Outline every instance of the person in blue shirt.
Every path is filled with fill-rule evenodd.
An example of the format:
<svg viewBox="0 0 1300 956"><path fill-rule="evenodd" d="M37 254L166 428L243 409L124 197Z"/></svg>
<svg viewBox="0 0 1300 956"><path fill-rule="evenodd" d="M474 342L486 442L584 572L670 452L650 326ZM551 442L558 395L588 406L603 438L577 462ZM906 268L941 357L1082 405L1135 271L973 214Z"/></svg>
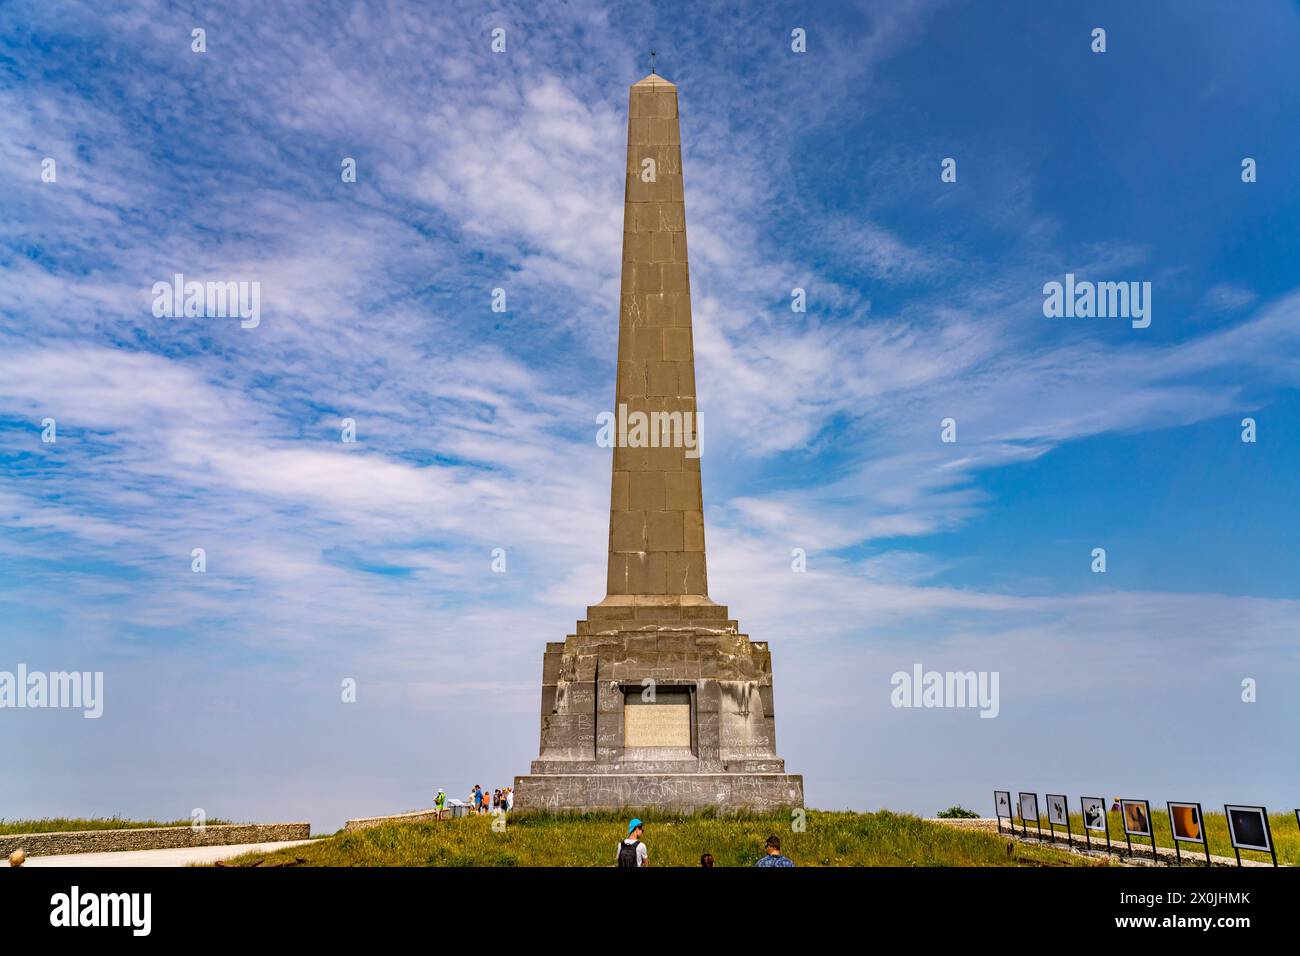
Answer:
<svg viewBox="0 0 1300 956"><path fill-rule="evenodd" d="M768 838L765 845L765 855L758 860L755 865L759 867L791 867L795 866L794 862L781 854L781 844L779 838L774 835Z"/></svg>

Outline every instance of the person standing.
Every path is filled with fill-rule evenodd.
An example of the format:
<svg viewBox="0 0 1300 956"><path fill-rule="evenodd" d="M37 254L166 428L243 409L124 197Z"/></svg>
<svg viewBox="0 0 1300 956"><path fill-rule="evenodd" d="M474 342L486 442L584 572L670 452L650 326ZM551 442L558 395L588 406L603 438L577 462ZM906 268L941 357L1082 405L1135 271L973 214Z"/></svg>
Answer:
<svg viewBox="0 0 1300 956"><path fill-rule="evenodd" d="M628 836L616 847L615 865L619 867L648 867L648 849L642 840L643 832L643 824L639 818L633 818L628 825Z"/></svg>
<svg viewBox="0 0 1300 956"><path fill-rule="evenodd" d="M513 788L507 786L505 796L505 808L507 813L512 812L514 800Z"/></svg>
<svg viewBox="0 0 1300 956"><path fill-rule="evenodd" d="M795 866L794 862L782 855L780 839L773 834L767 840L765 846L765 855L758 860L755 865L759 867L791 867Z"/></svg>
<svg viewBox="0 0 1300 956"><path fill-rule="evenodd" d="M439 787L435 800L436 819L440 820L444 819L446 804L446 798L445 791Z"/></svg>

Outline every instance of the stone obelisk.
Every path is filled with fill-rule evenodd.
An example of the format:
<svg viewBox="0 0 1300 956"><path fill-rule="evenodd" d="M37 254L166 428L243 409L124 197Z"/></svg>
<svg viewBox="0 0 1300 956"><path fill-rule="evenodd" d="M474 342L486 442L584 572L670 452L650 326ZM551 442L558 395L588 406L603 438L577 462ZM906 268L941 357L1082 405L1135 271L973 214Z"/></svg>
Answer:
<svg viewBox="0 0 1300 956"><path fill-rule="evenodd" d="M518 810L589 810L631 807L688 810L711 806L760 810L803 805L802 776L788 774L776 752L770 652L765 643L751 641L708 595L700 465L702 445L696 397L677 88L654 72L631 87L629 115L607 592L563 642L548 643L543 658L540 755L528 774L515 779Z"/></svg>

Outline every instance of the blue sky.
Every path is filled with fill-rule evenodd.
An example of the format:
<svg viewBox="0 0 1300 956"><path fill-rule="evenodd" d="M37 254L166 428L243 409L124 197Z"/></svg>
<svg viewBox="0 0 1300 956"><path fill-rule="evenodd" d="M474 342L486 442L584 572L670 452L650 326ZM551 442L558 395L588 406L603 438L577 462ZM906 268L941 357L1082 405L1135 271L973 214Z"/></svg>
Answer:
<svg viewBox="0 0 1300 956"><path fill-rule="evenodd" d="M1297 6L1257 2L752 4L726 10L691 4L314 5L290 14L257 3L137 4L120 13L71 2L5 4L0 22L0 669L103 670L105 716L43 710L0 713L0 816L113 813L305 820L329 829L348 817L426 806L433 789L504 784L536 755L541 652L603 595L610 452L595 445L595 415L612 404L627 87L645 74L649 48L680 93L712 596L773 651L780 750L815 806L934 811L957 801L987 812L993 788L1293 806L1300 802L1296 760L1300 421L1300 62ZM891 708L889 675L913 667L1000 672L1001 714ZM174 274L262 283L262 321L154 318L150 287ZM1064 277L1152 282L1152 323L1043 317L1042 286ZM358 442L339 442L341 418L356 419ZM808 290L808 313L790 312L793 287ZM190 572L192 548L206 548L207 574ZM1258 443L1239 440L1245 416L1258 420ZM44 417L58 420L58 443L41 443ZM492 28L506 28L507 53L490 52ZM957 159L957 183L939 181L943 158ZM1094 547L1107 548L1107 573L1090 572ZM358 681L357 703L340 702L340 681ZM793 28L807 30L807 54L790 52ZM938 440L945 417L958 421L957 443ZM791 549L808 552L808 573L791 572ZM1245 677L1260 682L1257 703L1240 701ZM342 158L357 159L357 183L341 182ZM1242 158L1257 160L1258 182L1241 182ZM507 289L508 312L490 311L495 287ZM1089 51L1096 26L1107 29L1107 52ZM193 28L206 29L207 53L191 52ZM56 159L57 182L41 182L43 158Z"/></svg>

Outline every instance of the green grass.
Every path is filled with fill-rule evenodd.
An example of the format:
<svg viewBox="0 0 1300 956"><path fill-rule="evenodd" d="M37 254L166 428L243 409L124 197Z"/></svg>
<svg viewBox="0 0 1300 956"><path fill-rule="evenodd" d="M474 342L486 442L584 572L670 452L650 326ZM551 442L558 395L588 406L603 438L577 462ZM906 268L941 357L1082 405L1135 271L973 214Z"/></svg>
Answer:
<svg viewBox="0 0 1300 956"><path fill-rule="evenodd" d="M808 812L805 832L792 832L789 814L721 816L639 814L646 822L645 838L652 866L697 867L701 853L710 852L719 866L753 866L768 835L780 836L784 853L801 866L908 866L1105 865L1051 848L1017 844L1009 857L1009 840L990 833L958 829L895 813ZM438 822L387 825L352 833L339 833L310 844L271 853L249 854L228 863L246 865L261 859L265 865L301 858L313 866L612 866L616 844L626 835L627 814L550 815L516 813L503 833L492 830L492 817L474 817Z"/></svg>
<svg viewBox="0 0 1300 956"><path fill-rule="evenodd" d="M1269 813L1269 822L1279 864L1300 865L1300 833L1294 813ZM1235 855L1230 842L1225 814L1204 812L1211 854L1231 858ZM1174 848L1167 810L1151 806L1152 827L1158 847ZM1126 848L1124 832L1120 812L1108 813L1111 845ZM1197 844L1181 843L1180 849L1184 857L1204 859L1204 850ZM1070 814L1070 826L1076 841L1083 842L1082 815ZM1132 837L1132 843L1135 853L1141 853L1143 847L1150 856L1150 841L1143 837ZM1271 858L1267 853L1241 851L1242 859L1271 862ZM1094 846L1105 844L1105 834L1098 832L1089 832ZM1045 816L1041 822L1044 835L1051 833ZM1057 837L1065 837L1065 828L1057 827ZM1028 832L1032 835L1036 832L1031 822ZM1020 833L1020 825L1017 819L1016 828Z"/></svg>
<svg viewBox="0 0 1300 956"><path fill-rule="evenodd" d="M64 818L51 818L16 820L8 820L0 819L0 835L4 835L92 830L125 829L160 827L188 827L193 822L189 819L165 822L153 821L136 821L115 817L86 819ZM221 825L231 822L219 819L207 819L206 825Z"/></svg>

